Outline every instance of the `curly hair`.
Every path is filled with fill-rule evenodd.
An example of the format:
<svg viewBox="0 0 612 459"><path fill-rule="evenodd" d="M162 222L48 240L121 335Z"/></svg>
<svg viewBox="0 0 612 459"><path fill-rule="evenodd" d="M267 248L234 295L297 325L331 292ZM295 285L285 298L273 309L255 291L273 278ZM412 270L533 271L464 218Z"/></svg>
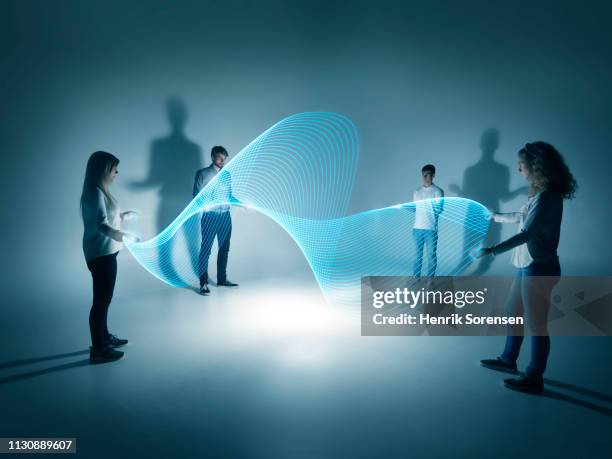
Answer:
<svg viewBox="0 0 612 459"><path fill-rule="evenodd" d="M565 162L563 157L554 146L545 142L537 141L538 142L528 143L519 152L519 157L526 162L530 172L531 195L546 190L552 191L561 194L564 199L572 199L578 187L577 183Z"/></svg>

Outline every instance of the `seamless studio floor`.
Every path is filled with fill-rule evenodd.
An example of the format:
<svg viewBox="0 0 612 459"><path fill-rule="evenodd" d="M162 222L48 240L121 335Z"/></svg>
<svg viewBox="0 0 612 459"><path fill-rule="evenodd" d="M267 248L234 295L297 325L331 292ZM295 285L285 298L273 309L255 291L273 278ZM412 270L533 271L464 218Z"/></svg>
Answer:
<svg viewBox="0 0 612 459"><path fill-rule="evenodd" d="M226 458L497 457L608 457L612 447L612 344L608 338L553 338L547 390L543 397L524 395L502 388L503 375L480 368L478 359L497 355L503 340L498 337L360 337L358 317L326 305L312 280L287 279L247 280L237 289L216 289L205 299L191 290L167 287L145 273L132 283L120 282L110 311L110 331L130 339L125 358L112 364L88 365L87 284L71 295L55 292L43 300L12 299L10 308L3 308L0 359L0 437L76 437L79 457L203 457ZM519 366L525 368L529 352L523 352Z"/></svg>

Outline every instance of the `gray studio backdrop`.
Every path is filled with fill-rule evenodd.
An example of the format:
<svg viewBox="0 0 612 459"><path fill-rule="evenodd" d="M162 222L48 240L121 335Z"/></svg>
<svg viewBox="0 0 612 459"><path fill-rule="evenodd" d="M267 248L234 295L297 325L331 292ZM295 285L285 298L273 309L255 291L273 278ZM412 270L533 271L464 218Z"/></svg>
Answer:
<svg viewBox="0 0 612 459"><path fill-rule="evenodd" d="M221 143L233 154L278 120L300 111L337 111L351 118L361 130L361 161L350 211L355 212L411 200L412 190L419 185L421 165L432 162L439 169L435 180L450 195L467 196L504 211L516 210L526 198L516 166L516 151L527 141L542 139L555 144L564 154L581 187L576 200L566 204L560 250L562 266L566 274L609 274L612 261L610 246L610 168L612 80L610 9L605 2L497 2L275 1L171 2L156 0L120 2L106 1L2 1L0 135L2 166L2 287L8 299L37 294L71 295L75 285L89 290L89 275L82 259L78 202L87 155L100 148L114 153L121 159L120 175L113 189L124 209L139 209L142 235L149 238L188 200L195 168L208 164L210 147ZM234 280L308 272L295 244L268 220L252 212L236 211L230 269ZM120 282L126 283L140 268L123 252ZM482 269L488 274L511 273L507 254ZM508 227L493 237L508 237L515 228ZM152 169L151 159L155 154L161 163Z"/></svg>

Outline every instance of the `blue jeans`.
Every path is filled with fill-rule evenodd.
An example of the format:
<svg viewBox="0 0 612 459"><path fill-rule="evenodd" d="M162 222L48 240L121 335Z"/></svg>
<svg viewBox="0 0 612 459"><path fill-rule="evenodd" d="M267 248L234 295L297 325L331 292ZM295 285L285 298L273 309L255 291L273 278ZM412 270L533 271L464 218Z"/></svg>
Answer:
<svg viewBox="0 0 612 459"><path fill-rule="evenodd" d="M437 247L438 235L436 230L418 229L414 228L413 231L413 237L415 244L415 258L413 268L413 276L421 276L421 273L423 261L423 253L425 247L429 261L428 266L428 272L427 276L434 276L437 266Z"/></svg>
<svg viewBox="0 0 612 459"><path fill-rule="evenodd" d="M537 379L541 379L545 371L550 350L550 339L545 328L548 310L550 309L550 293L556 282L555 277L559 277L561 272L559 263L557 259L549 263L533 263L527 267L519 269L511 290L507 308L507 314L514 315L521 313L526 309L530 320L534 322L536 328L531 340L532 346L530 363L526 371L527 376ZM507 336L505 348L501 356L503 360L510 362L517 362L524 336L522 326L515 327L517 332L516 336ZM526 282L525 278L550 275L550 281L544 282Z"/></svg>

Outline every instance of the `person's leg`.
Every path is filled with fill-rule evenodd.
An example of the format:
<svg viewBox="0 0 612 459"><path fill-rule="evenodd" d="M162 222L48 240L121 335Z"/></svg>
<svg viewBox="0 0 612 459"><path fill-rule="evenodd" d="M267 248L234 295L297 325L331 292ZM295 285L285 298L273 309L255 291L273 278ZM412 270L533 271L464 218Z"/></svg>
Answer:
<svg viewBox="0 0 612 459"><path fill-rule="evenodd" d="M201 286L208 283L208 264L211 251L215 236L216 236L216 213L212 212L203 212L201 220L201 245L198 260L198 272Z"/></svg>
<svg viewBox="0 0 612 459"><path fill-rule="evenodd" d="M100 331L100 324L103 323L104 317L104 306L100 299L102 289L103 275L101 269L101 264L98 258L87 261L87 265L92 277L93 285L93 298L89 316L89 324L92 346L92 348L101 348L103 345L103 337Z"/></svg>
<svg viewBox="0 0 612 459"><path fill-rule="evenodd" d="M421 275L423 256L423 251L424 239L423 230L417 229L413 229L414 253L413 276L420 277Z"/></svg>
<svg viewBox="0 0 612 459"><path fill-rule="evenodd" d="M116 255L108 255L88 261L87 265L92 275L93 285L93 302L89 317L90 330L93 348L99 349L104 346L106 327L106 320L108 308L112 299L116 278L117 267L116 260Z"/></svg>
<svg viewBox="0 0 612 459"><path fill-rule="evenodd" d="M218 234L218 241L219 247L217 261L217 283L223 283L227 281L227 270L228 256L230 248L230 242L232 229L232 225L230 212L225 212L220 215L220 224Z"/></svg>
<svg viewBox="0 0 612 459"><path fill-rule="evenodd" d="M158 264L160 273L168 281L174 284L179 285L183 283L175 269L172 260L173 247L175 242L173 237L160 243L158 247ZM176 207L166 198L162 198L159 204L157 216L157 232L160 233L168 226L178 213Z"/></svg>
<svg viewBox="0 0 612 459"><path fill-rule="evenodd" d="M532 349L531 360L524 376L520 378L504 380L505 386L514 390L531 393L541 393L544 389L543 374L545 370L550 349L550 340L548 335L547 324L548 311L550 307L550 292L558 280L556 276L561 274L558 263L549 265L530 265L527 269L527 277L523 279L522 294L528 323L532 336Z"/></svg>
<svg viewBox="0 0 612 459"><path fill-rule="evenodd" d="M431 277L435 276L435 274L437 267L437 248L438 236L437 231L430 230L426 232L425 241L426 251L428 259L428 276Z"/></svg>
<svg viewBox="0 0 612 459"><path fill-rule="evenodd" d="M524 337L524 326L519 324L508 325L508 335L506 339L504 350L500 357L503 361L516 364ZM523 273L520 269L514 280L509 293L505 308L505 313L507 317L514 316L523 316L524 312L524 307L521 290L522 289Z"/></svg>
<svg viewBox="0 0 612 459"><path fill-rule="evenodd" d="M189 257L194 275L199 278L198 268L199 256L199 249L201 245L200 216L195 214L186 221L182 227L183 232L186 242Z"/></svg>
<svg viewBox="0 0 612 459"><path fill-rule="evenodd" d="M108 283L106 286L106 296L104 299L108 304L105 309L104 313L103 324L103 335L104 339L108 338L110 335L108 328L107 320L108 316L108 312L112 299L114 293L114 289L116 284L117 272L117 258L118 252L113 255L109 255L109 259L107 265L107 275Z"/></svg>
<svg viewBox="0 0 612 459"><path fill-rule="evenodd" d="M530 362L526 371L526 375L536 380L541 380L545 371L550 350L550 339L547 327L551 293L554 286L558 281L558 277L550 275L555 274L554 270L544 272L542 275L536 275L532 277L526 278L523 287L523 299L525 306L527 321L529 327L532 335L531 341L532 345Z"/></svg>
<svg viewBox="0 0 612 459"><path fill-rule="evenodd" d="M104 339L107 339L110 335L110 333L108 329L108 308L109 310L108 306L105 310L105 311L103 319L103 325L104 325L102 334L103 334Z"/></svg>
<svg viewBox="0 0 612 459"><path fill-rule="evenodd" d="M505 342L505 346L501 355L494 359L481 360L481 365L487 368L499 371L514 373L518 372L516 362L518 358L523 340L523 329L522 325L512 326L508 325L508 335ZM505 307L505 316L523 316L523 305L521 295L522 272L520 269L514 280L509 292Z"/></svg>
<svg viewBox="0 0 612 459"><path fill-rule="evenodd" d="M524 336L520 335L508 335L506 338L504 349L500 357L504 362L511 363L516 363L519 355L522 344L524 340Z"/></svg>
<svg viewBox="0 0 612 459"><path fill-rule="evenodd" d="M531 338L532 350L530 362L527 368L526 373L527 376L538 379L543 377L547 364L548 357L550 352L550 336L532 336Z"/></svg>

